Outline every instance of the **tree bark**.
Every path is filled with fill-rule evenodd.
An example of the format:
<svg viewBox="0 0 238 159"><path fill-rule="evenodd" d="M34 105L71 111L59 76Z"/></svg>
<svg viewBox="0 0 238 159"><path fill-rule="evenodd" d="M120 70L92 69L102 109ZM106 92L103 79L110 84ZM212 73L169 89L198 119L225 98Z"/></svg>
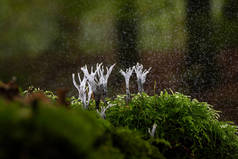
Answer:
<svg viewBox="0 0 238 159"><path fill-rule="evenodd" d="M222 28L221 33L223 33L222 37L223 36L225 36L225 39L223 41L225 48L232 49L232 48L237 49L238 39L238 0L226 0L224 3L222 10L223 18L223 20L221 30Z"/></svg>
<svg viewBox="0 0 238 159"><path fill-rule="evenodd" d="M238 21L238 1L236 0L227 0L224 2L223 11L223 15L226 20L233 21Z"/></svg>
<svg viewBox="0 0 238 159"><path fill-rule="evenodd" d="M200 93L205 90L212 87L217 83L218 79L218 67L216 63L215 56L217 52L214 44L212 39L213 33L211 14L211 7L210 0L187 0L186 11L186 26L188 35L187 42L187 49L185 63L187 71L186 81L189 87L190 93Z"/></svg>
<svg viewBox="0 0 238 159"><path fill-rule="evenodd" d="M137 47L137 43L138 25L138 21L139 21L138 17L136 13L136 1L134 0L120 0L118 7L118 11L116 19L116 26L118 41L117 52L117 56L118 62L120 67L125 68L126 68L130 67L134 65L139 61L139 57Z"/></svg>

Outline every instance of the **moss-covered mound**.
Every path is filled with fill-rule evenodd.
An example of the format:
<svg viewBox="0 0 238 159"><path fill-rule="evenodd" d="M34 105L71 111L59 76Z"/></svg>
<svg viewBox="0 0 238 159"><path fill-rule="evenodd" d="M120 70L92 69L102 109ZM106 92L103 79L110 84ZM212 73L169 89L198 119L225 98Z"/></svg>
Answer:
<svg viewBox="0 0 238 159"><path fill-rule="evenodd" d="M135 95L129 105L125 105L122 95L110 102L116 105L107 111L107 120L117 127L127 127L130 129L136 130L144 134L144 138L151 141L152 144L160 148L160 150L164 153L165 157L173 159L193 158L200 159L233 159L238 158L238 139L236 127L226 122L218 121L219 116L217 111L216 111L208 104L204 102L199 102L196 100L191 100L189 97L179 93L174 93L170 94L166 92L163 92L159 95L149 96L145 94L139 95ZM155 135L155 138L150 139L150 136L148 132L148 128L152 128L153 123L157 124ZM166 144L166 140L171 147L172 148L164 147L161 148L161 139Z"/></svg>
<svg viewBox="0 0 238 159"><path fill-rule="evenodd" d="M238 158L238 142L237 127L231 123L219 121L219 117L218 112L213 109L211 105L201 102L179 93L171 93L163 92L159 95L149 96L143 93L134 95L129 104L125 104L124 94L114 99L107 99L107 104L102 102L101 106L110 104L112 107L106 111L106 120L102 120L95 110L95 102L91 100L89 110L82 110L82 102L73 97L65 99L65 94L55 96L52 92L37 90L30 90L22 92L22 96L16 93L14 85L8 84L3 86L0 91L0 95L8 101L0 99L0 158L5 158L9 159L14 158L34 159L57 158L108 159L168 159L234 159ZM158 124L154 133L152 133L152 126Z"/></svg>
<svg viewBox="0 0 238 159"><path fill-rule="evenodd" d="M27 105L17 102L11 102L0 99L0 158L9 159L15 159L19 158L30 159L42 159L51 158L64 159L69 158L78 159L76 158L85 159L114 159L134 159L143 158L164 159L157 148L153 146L147 141L141 139L138 134L127 129L112 128L108 122L96 118L96 113L80 110L70 110L60 107L53 106L49 104L38 103L37 105Z"/></svg>

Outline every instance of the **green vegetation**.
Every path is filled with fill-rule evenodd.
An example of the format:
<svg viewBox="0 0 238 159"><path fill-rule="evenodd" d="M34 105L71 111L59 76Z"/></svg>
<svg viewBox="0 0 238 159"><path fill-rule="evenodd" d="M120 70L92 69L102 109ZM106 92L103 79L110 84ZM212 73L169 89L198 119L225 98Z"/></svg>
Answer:
<svg viewBox="0 0 238 159"><path fill-rule="evenodd" d="M237 126L230 122L220 121L219 114L211 105L191 98L181 93L163 91L159 94L155 94L158 82L158 92L167 87L184 92L188 91L191 96L213 101L213 91L217 105L224 107L233 105L237 108L237 91L234 91L237 85L237 73L236 56L238 40L238 0L183 0L179 1L169 0L119 0L113 1L103 0L97 1L73 0L69 1L65 0L16 1L2 0L0 4L0 109L0 158L40 159L45 158L80 158L91 159L95 158L136 159L232 159L238 158L238 137ZM132 76L131 85L131 92L135 91L136 81L140 93L131 95L129 91L129 75L124 75L127 82L126 95L119 95L114 98L106 98L107 92L115 94L123 89L118 72L112 75L111 82L107 87L110 69L102 67L89 75L86 64L92 65L103 61L107 65L114 62L124 70L140 61L147 67L153 66L152 76L148 77L149 82L155 82L154 89L148 88L148 93L154 92L153 96L142 93L147 71L136 73L137 80ZM34 85L52 90L61 87L72 88L73 84L77 88L80 98L66 96L66 89L58 90L56 94L32 87L25 91L20 91L16 83L16 78L23 87ZM84 74L85 80L72 80L69 73L78 71L85 64ZM175 53L159 56L154 52ZM1 81L8 81L12 77L12 81L6 84ZM227 105L222 106L221 101ZM113 87L107 90L110 85Z"/></svg>
<svg viewBox="0 0 238 159"><path fill-rule="evenodd" d="M238 136L235 134L237 131L235 126L225 122L218 121L218 112L213 109L209 104L195 100L192 100L183 94L177 93L168 94L167 92L161 92L160 95L149 96L145 94L139 95L135 95L129 105L125 106L122 97L118 96L112 103L117 105L109 109L107 114L107 118L115 127L128 127L129 129L136 130L142 133L145 139L149 139L150 137L148 130L154 123L158 124L155 135L156 139L163 139L171 144L171 149L164 151L164 155L169 158L190 158L193 156L196 158L218 158L222 159L227 158L236 158L238 154Z"/></svg>
<svg viewBox="0 0 238 159"><path fill-rule="evenodd" d="M130 159L145 158L164 159L157 148L153 146L147 141L140 138L140 136L127 129L120 129L111 127L109 123L97 118L95 113L81 110L67 110L64 108L56 107L56 105L40 103L36 106L30 105L26 105L16 102L11 102L0 99L0 125L1 123L0 132L0 158L39 158L39 159L46 158L83 158L87 159L92 158L113 158L117 159L130 158Z"/></svg>
<svg viewBox="0 0 238 159"><path fill-rule="evenodd" d="M218 111L214 110L211 105L204 102L200 102L195 99L191 100L191 98L180 93L169 93L165 90L159 95L149 96L145 93L132 95L132 99L127 106L125 103L125 95L119 95L114 99L107 99L108 104L115 105L106 111L106 120L101 119L95 110L95 101L90 102L90 110L84 110L82 103L74 97L65 100L72 103L66 108L56 103L60 99L51 92L33 88L30 88L26 91L22 92L20 96L14 96L14 102L0 98L0 158L44 158L48 157L55 158L83 158L87 159L91 158L142 159L148 158L155 159L188 159L192 158L197 159L233 159L238 157L238 144L237 127L231 123L219 121ZM154 123L158 124L153 138L149 133L148 130ZM44 98L51 99L47 102ZM104 105L103 101L100 105Z"/></svg>

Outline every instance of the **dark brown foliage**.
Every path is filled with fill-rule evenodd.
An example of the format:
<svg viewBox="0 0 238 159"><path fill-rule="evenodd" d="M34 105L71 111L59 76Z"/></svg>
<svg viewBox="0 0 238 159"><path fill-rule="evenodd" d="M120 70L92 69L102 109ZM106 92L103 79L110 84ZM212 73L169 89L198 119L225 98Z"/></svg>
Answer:
<svg viewBox="0 0 238 159"><path fill-rule="evenodd" d="M7 83L6 84L0 81L0 96L1 96L8 99L8 100L12 100L17 96L19 95L19 89L17 84L16 83L15 79L13 79L13 80Z"/></svg>
<svg viewBox="0 0 238 159"><path fill-rule="evenodd" d="M62 89L58 89L56 94L58 98L57 97L57 101L60 105L64 105L65 107L69 107L69 103L70 104L66 99L66 96L68 92L68 89L64 88L60 88Z"/></svg>
<svg viewBox="0 0 238 159"><path fill-rule="evenodd" d="M24 101L28 104L32 105L36 105L39 103L37 102L41 102L47 104L51 103L50 102L50 99L48 98L47 97L43 92L38 92L36 93L31 93L24 98Z"/></svg>

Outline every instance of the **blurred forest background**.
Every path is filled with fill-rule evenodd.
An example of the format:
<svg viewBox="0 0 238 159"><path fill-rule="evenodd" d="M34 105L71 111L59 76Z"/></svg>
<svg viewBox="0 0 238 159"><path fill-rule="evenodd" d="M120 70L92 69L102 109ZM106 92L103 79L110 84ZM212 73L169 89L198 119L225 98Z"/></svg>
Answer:
<svg viewBox="0 0 238 159"><path fill-rule="evenodd" d="M214 105L218 109L223 110L224 119L238 121L236 115L238 111L238 0L232 0L116 0L50 0L0 0L0 80L6 82L16 77L19 85L26 89L29 85L55 91L57 88L64 87L70 88L70 95L74 95L71 74L79 71L84 64L93 65L102 62L107 65L117 63L116 70L134 65L138 61L147 68L152 67L146 83L146 92L150 94L169 88L187 94ZM124 92L124 80L115 71L109 82L112 94ZM136 85L132 82L132 88L136 89Z"/></svg>

